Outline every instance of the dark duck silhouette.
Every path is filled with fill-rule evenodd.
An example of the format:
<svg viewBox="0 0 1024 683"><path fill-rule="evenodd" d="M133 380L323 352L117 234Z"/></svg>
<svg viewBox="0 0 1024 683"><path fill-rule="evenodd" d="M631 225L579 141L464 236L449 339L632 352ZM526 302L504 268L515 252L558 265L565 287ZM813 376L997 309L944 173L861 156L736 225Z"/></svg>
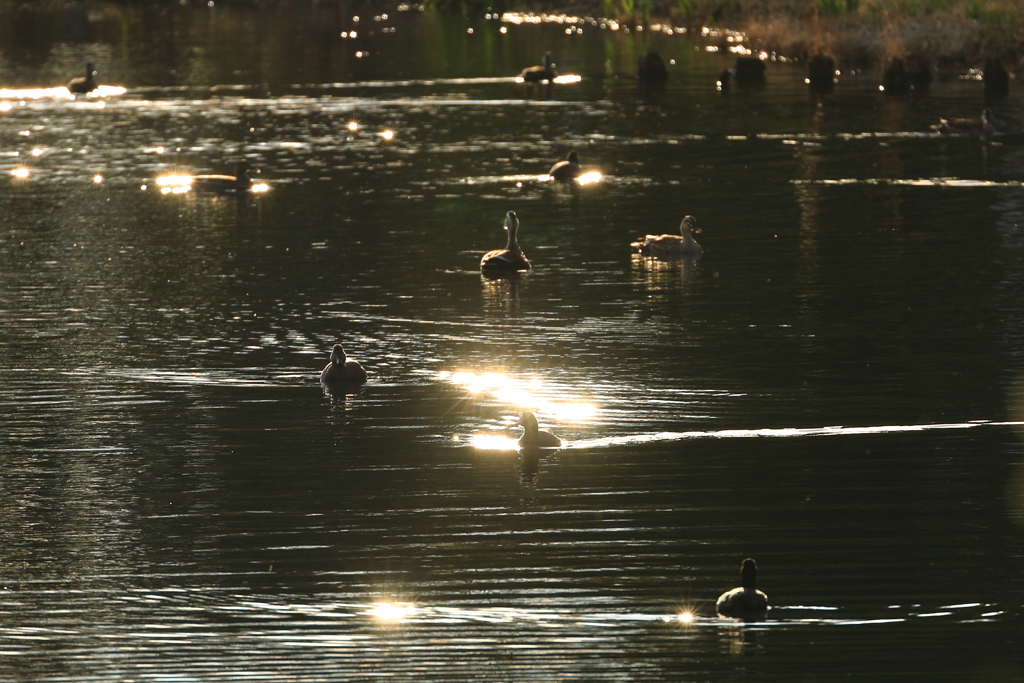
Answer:
<svg viewBox="0 0 1024 683"><path fill-rule="evenodd" d="M664 61L660 54L651 49L647 54L640 57L638 64L637 77L639 81L647 83L662 83L666 81L668 77L667 69Z"/></svg>
<svg viewBox="0 0 1024 683"><path fill-rule="evenodd" d="M561 447L561 440L550 432L539 429L538 421L532 412L527 411L521 414L518 424L524 427L524 433L518 442L519 446L523 448L557 448Z"/></svg>
<svg viewBox="0 0 1024 683"><path fill-rule="evenodd" d="M544 82L552 82L557 75L552 54L548 52L543 56L543 66L532 66L525 69L520 73L520 77L523 81L535 83Z"/></svg>
<svg viewBox="0 0 1024 683"><path fill-rule="evenodd" d="M95 90L98 86L95 77L94 64L88 63L85 70L85 75L72 78L67 85L68 90L73 94L86 94Z"/></svg>
<svg viewBox="0 0 1024 683"><path fill-rule="evenodd" d="M818 94L829 94L833 92L835 83L835 61L830 55L820 53L811 57L808 61L808 76L805 81L809 85L811 93Z"/></svg>
<svg viewBox="0 0 1024 683"><path fill-rule="evenodd" d="M556 162L549 171L549 175L556 181L561 182L570 182L579 177L582 173L582 168L579 162L579 158L576 151L570 151L566 159Z"/></svg>
<svg viewBox="0 0 1024 683"><path fill-rule="evenodd" d="M241 161L236 164L236 175L220 175L214 174L193 176L192 186L196 191L213 192L233 192L249 190L253 183L246 173L253 168L247 161Z"/></svg>
<svg viewBox="0 0 1024 683"><path fill-rule="evenodd" d="M504 228L508 233L508 241L505 248L490 251L483 255L480 262L480 268L483 273L511 273L530 270L531 265L519 245L517 239L517 234L519 226L519 221L514 211L508 211L504 224Z"/></svg>
<svg viewBox="0 0 1024 683"><path fill-rule="evenodd" d="M731 81L735 81L739 86L762 85L767 81L765 75L766 67L765 62L756 57L738 57L734 67L723 70L718 77L718 87L722 90L728 89Z"/></svg>
<svg viewBox="0 0 1024 683"><path fill-rule="evenodd" d="M716 610L720 616L750 620L756 620L764 617L768 609L768 600L767 595L756 588L757 574L757 564L752 558L743 559L741 570L741 586L724 593L717 599Z"/></svg>
<svg viewBox="0 0 1024 683"><path fill-rule="evenodd" d="M702 248L693 237L693 233L701 233L694 216L688 215L682 219L680 226L680 234L647 235L643 238L631 243L631 247L641 255L663 258L679 258L683 256L696 256L702 253Z"/></svg>
<svg viewBox="0 0 1024 683"><path fill-rule="evenodd" d="M932 129L946 135L973 135L985 137L989 137L995 133L994 114L990 108L985 108L982 113L980 118L941 118L939 123L933 125Z"/></svg>
<svg viewBox="0 0 1024 683"><path fill-rule="evenodd" d="M1009 91L1009 75L1000 59L991 57L985 59L983 70L983 79L984 92L986 97L999 97L1006 96Z"/></svg>
<svg viewBox="0 0 1024 683"><path fill-rule="evenodd" d="M321 371L320 381L324 384L346 383L353 384L364 384L367 380L367 374L364 368L356 361L348 358L342 344L335 344L330 355L330 363Z"/></svg>

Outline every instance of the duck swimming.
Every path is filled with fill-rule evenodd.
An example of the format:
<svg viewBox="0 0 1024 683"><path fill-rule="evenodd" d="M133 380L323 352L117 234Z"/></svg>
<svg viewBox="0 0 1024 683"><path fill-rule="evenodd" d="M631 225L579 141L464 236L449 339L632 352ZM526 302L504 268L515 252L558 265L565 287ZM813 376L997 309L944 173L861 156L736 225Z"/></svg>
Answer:
<svg viewBox="0 0 1024 683"><path fill-rule="evenodd" d="M561 182L570 182L579 177L582 173L582 168L580 164L577 152L574 150L569 152L566 159L556 162L549 171L549 175L556 181Z"/></svg>
<svg viewBox="0 0 1024 683"><path fill-rule="evenodd" d="M508 211L504 224L504 228L508 233L508 241L505 249L492 250L483 255L480 262L481 272L514 272L530 270L531 265L517 242L517 234L519 226L519 221L514 211Z"/></svg>
<svg viewBox="0 0 1024 683"><path fill-rule="evenodd" d="M703 250L693 237L693 233L701 233L694 216L686 215L680 225L680 235L664 234L659 236L647 235L641 240L631 243L631 247L643 255L664 258L677 258L681 256L695 256L701 254Z"/></svg>
<svg viewBox="0 0 1024 683"><path fill-rule="evenodd" d="M236 166L236 175L220 175L214 174L193 176L192 185L195 190L209 192L232 192L249 190L253 183L246 173L253 168L247 161L240 161Z"/></svg>
<svg viewBox="0 0 1024 683"><path fill-rule="evenodd" d="M548 51L543 58L543 66L534 66L528 67L521 72L519 78L526 82L552 82L557 75L552 54Z"/></svg>
<svg viewBox="0 0 1024 683"><path fill-rule="evenodd" d="M988 137L995 133L994 114L990 108L984 109L980 118L941 118L939 123L930 126L935 130L943 134L954 135L977 135Z"/></svg>
<svg viewBox="0 0 1024 683"><path fill-rule="evenodd" d="M95 77L94 64L88 63L85 70L85 75L72 78L67 85L68 90L74 94L86 94L93 91L98 87Z"/></svg>
<svg viewBox="0 0 1024 683"><path fill-rule="evenodd" d="M348 359L346 352L341 344L335 344L330 355L330 362L323 370L320 377L321 383L326 384L340 383L361 384L367 382L367 374L365 370L357 361Z"/></svg>
<svg viewBox="0 0 1024 683"><path fill-rule="evenodd" d="M538 421L532 412L527 411L521 414L518 424L524 427L524 433L518 442L519 446L523 448L559 448L562 444L561 440L550 432L539 429Z"/></svg>
<svg viewBox="0 0 1024 683"><path fill-rule="evenodd" d="M716 605L716 611L720 616L753 620L764 617L768 609L768 599L766 594L756 589L757 567L755 560L748 558L743 560L741 568L741 587L735 588L722 594L718 599Z"/></svg>

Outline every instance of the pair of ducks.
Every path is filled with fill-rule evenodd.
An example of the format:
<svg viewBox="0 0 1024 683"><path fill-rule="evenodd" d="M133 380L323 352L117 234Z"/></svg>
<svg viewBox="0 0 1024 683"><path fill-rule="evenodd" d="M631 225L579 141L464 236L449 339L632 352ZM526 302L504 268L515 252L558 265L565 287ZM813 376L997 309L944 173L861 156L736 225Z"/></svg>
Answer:
<svg viewBox="0 0 1024 683"><path fill-rule="evenodd" d="M364 384L367 380L367 373L358 361L349 358L341 344L335 344L331 352L330 361L320 374L320 382L325 385L352 384ZM557 448L561 447L561 440L549 432L539 429L538 421L532 412L527 411L521 414L518 424L524 427L524 433L518 443L523 448L536 448L540 449Z"/></svg>
<svg viewBox="0 0 1024 683"><path fill-rule="evenodd" d="M641 56L638 61L637 77L641 82L656 83L662 83L667 80L668 74L663 58L655 50L651 50L646 54ZM551 83L557 76L552 54L548 51L542 59L543 65L528 67L521 72L519 77L522 81L538 83L546 82Z"/></svg>
<svg viewBox="0 0 1024 683"><path fill-rule="evenodd" d="M686 215L680 225L680 234L647 235L640 240L631 243L631 247L642 255L666 259L676 259L686 256L696 256L702 253L702 248L693 237L693 233L701 233L694 216ZM517 240L519 221L515 211L507 211L504 228L508 233L508 241L505 248L490 251L484 254L480 262L481 271L486 274L512 273L530 270L532 266L525 255Z"/></svg>

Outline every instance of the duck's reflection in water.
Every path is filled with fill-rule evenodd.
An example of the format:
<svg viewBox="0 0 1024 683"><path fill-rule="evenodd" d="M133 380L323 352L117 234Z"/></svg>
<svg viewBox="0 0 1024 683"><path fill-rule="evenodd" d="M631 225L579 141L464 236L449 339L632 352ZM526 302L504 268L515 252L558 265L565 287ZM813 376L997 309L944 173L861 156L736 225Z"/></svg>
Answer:
<svg viewBox="0 0 1024 683"><path fill-rule="evenodd" d="M520 293L525 290L529 273L514 273L487 275L481 274L481 282L485 313L491 313L509 317L518 317L520 313Z"/></svg>
<svg viewBox="0 0 1024 683"><path fill-rule="evenodd" d="M363 392L364 385L351 383L333 383L321 383L324 394L329 400L333 410L347 411L353 409L349 399L354 398Z"/></svg>
<svg viewBox="0 0 1024 683"><path fill-rule="evenodd" d="M477 434L471 438L471 443L475 449L483 451L510 453L518 451L518 457L517 466L519 478L519 482L524 488L533 489L537 488L540 474L542 461L557 454L560 449L529 447L522 447L514 438L493 434Z"/></svg>
<svg viewBox="0 0 1024 683"><path fill-rule="evenodd" d="M758 642L758 635L759 629L750 627L750 623L734 619L735 624L730 624L722 628L722 640L727 645L729 654L733 655L752 656L759 655L764 647Z"/></svg>
<svg viewBox="0 0 1024 683"><path fill-rule="evenodd" d="M519 474L519 482L524 488L531 489L536 489L538 484L541 470L541 462L546 459L552 457L559 452L559 449L544 449L532 447L525 447L520 450L518 466Z"/></svg>
<svg viewBox="0 0 1024 683"><path fill-rule="evenodd" d="M668 290L675 290L690 283L697 275L700 255L688 255L672 258L651 257L639 254L633 254L631 262L634 283L641 282L651 291Z"/></svg>

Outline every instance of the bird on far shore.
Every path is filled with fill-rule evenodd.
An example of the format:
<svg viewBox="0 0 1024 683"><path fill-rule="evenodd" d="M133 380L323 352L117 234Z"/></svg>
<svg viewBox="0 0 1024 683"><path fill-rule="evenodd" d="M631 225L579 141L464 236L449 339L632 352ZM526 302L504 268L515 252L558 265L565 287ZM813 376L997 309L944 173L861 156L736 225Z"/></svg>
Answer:
<svg viewBox="0 0 1024 683"><path fill-rule="evenodd" d="M556 162L549 171L549 175L556 181L561 182L570 182L582 175L582 169L577 152L574 150L569 152L566 159Z"/></svg>
<svg viewBox="0 0 1024 683"><path fill-rule="evenodd" d="M245 160L236 163L236 175L221 175L215 174L194 176L192 180L192 186L196 191L217 192L228 192L249 190L253 183L246 173L253 167Z"/></svg>
<svg viewBox="0 0 1024 683"><path fill-rule="evenodd" d="M716 610L718 614L725 617L738 618L749 620L757 620L764 617L768 609L768 599L766 594L756 588L757 574L757 566L755 560L748 558L743 560L741 567L741 586L724 593L719 597L716 603Z"/></svg>
<svg viewBox="0 0 1024 683"><path fill-rule="evenodd" d="M73 94L86 94L96 89L98 85L95 79L94 63L87 63L84 76L80 76L72 78L67 85L68 90Z"/></svg>
<svg viewBox="0 0 1024 683"><path fill-rule="evenodd" d="M552 54L548 51L543 58L543 66L533 66L525 68L520 74L519 78L526 82L552 82L557 75Z"/></svg>
<svg viewBox="0 0 1024 683"><path fill-rule="evenodd" d="M994 116L991 108L984 108L980 118L940 118L939 123L931 126L932 129L946 135L976 135L984 137L989 137L995 133Z"/></svg>

